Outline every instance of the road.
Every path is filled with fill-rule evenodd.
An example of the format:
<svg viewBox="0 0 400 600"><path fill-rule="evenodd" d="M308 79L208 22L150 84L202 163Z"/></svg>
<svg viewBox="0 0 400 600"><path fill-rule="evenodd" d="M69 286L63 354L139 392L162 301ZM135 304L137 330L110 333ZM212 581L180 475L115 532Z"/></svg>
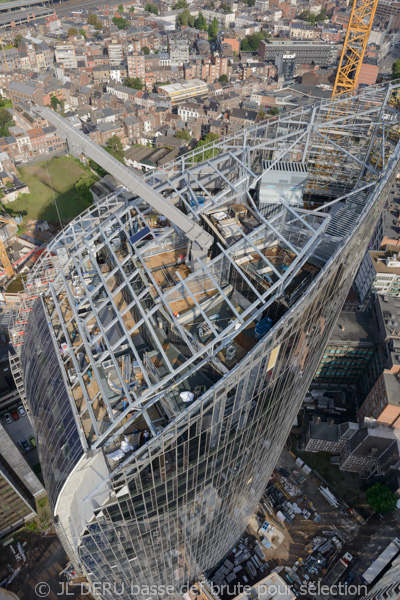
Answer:
<svg viewBox="0 0 400 600"><path fill-rule="evenodd" d="M10 424L6 424L3 419L2 423L7 433L15 444L29 465L32 467L39 463L37 448L34 448L27 452L22 451L18 444L23 439L27 440L30 436L34 435L32 426L27 416L25 416L16 421L14 421ZM9 413L12 409L16 408L17 404L10 409L6 409ZM21 401L17 403L21 406Z"/></svg>
<svg viewBox="0 0 400 600"><path fill-rule="evenodd" d="M343 552L350 552L355 559L349 570L355 575L354 584L358 586L363 586L360 577L372 563L394 538L399 536L399 525L398 521L400 518L396 512L396 517L390 515L386 516L384 520L379 519L375 514L366 524L359 529L358 535L343 548ZM341 599L353 600L358 596L341 594ZM363 589L360 594L364 594Z"/></svg>
<svg viewBox="0 0 400 600"><path fill-rule="evenodd" d="M392 65L394 61L398 58L400 58L400 47L394 47L390 53L390 54L386 56L383 60L379 62L379 70L382 75L384 75L391 74L392 70Z"/></svg>

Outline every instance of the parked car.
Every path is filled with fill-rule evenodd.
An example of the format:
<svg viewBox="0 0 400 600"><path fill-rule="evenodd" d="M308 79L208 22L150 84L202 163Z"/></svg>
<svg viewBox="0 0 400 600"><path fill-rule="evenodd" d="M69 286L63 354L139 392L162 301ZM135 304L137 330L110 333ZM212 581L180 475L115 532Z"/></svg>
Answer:
<svg viewBox="0 0 400 600"><path fill-rule="evenodd" d="M25 452L28 452L31 448L26 439L22 439L21 442L20 441L22 447Z"/></svg>
<svg viewBox="0 0 400 600"><path fill-rule="evenodd" d="M26 412L23 406L21 405L17 407L19 414L21 417L25 417L26 416Z"/></svg>
<svg viewBox="0 0 400 600"><path fill-rule="evenodd" d="M32 434L28 439L29 442L34 449L36 446L36 441L34 436Z"/></svg>
<svg viewBox="0 0 400 600"><path fill-rule="evenodd" d="M6 412L3 416L5 423L8 424L12 423L12 419L10 413Z"/></svg>
<svg viewBox="0 0 400 600"><path fill-rule="evenodd" d="M345 580L345 583L349 585L354 581L355 577L354 573L351 572L350 571Z"/></svg>
<svg viewBox="0 0 400 600"><path fill-rule="evenodd" d="M18 413L17 410L12 410L11 412L12 418L16 421L20 419L18 418L20 418Z"/></svg>

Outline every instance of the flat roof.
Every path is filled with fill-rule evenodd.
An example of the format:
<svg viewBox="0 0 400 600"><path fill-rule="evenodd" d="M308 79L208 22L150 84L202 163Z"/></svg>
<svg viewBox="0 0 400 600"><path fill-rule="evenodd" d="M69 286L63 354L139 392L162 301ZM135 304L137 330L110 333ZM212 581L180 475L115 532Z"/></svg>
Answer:
<svg viewBox="0 0 400 600"><path fill-rule="evenodd" d="M377 343L376 328L373 320L369 314L367 313L352 311L342 311L334 327L328 342L339 342L343 343L350 342L359 345L365 344L369 346Z"/></svg>
<svg viewBox="0 0 400 600"><path fill-rule="evenodd" d="M385 250L377 251L369 251L369 254L376 272L379 273L389 274L400 275L400 248L395 246L387 245L386 246ZM398 263L398 266L396 265L393 266L388 263L392 257L392 263Z"/></svg>

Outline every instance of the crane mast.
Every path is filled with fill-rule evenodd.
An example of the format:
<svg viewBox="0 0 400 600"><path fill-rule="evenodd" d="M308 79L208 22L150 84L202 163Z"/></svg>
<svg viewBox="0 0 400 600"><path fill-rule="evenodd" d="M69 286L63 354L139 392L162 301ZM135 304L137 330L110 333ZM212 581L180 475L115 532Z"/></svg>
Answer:
<svg viewBox="0 0 400 600"><path fill-rule="evenodd" d="M378 0L354 0L350 18L334 86L332 97L337 97L344 93L353 92L356 88L357 81L365 53L375 14L378 3Z"/></svg>

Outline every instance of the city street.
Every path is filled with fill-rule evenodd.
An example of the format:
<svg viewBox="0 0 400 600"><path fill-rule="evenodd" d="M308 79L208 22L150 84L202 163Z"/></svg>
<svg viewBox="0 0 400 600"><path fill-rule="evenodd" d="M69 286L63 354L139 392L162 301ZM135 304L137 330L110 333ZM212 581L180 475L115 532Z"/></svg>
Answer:
<svg viewBox="0 0 400 600"><path fill-rule="evenodd" d="M394 538L399 536L399 524L394 517L388 516L383 520L374 515L368 522L360 528L356 537L343 548L343 552L350 552L355 559L346 575L349 571L355 575L354 583L357 585L362 585L360 578L372 563ZM342 595L341 597L348 597Z"/></svg>
<svg viewBox="0 0 400 600"><path fill-rule="evenodd" d="M15 421L13 420L11 424L6 424L3 418L2 424L7 433L16 445L27 462L32 467L39 463L37 448L30 449L28 452L24 452L18 444L24 439L28 441L28 438L34 434L31 424L27 416L23 417L20 416L19 420Z"/></svg>

